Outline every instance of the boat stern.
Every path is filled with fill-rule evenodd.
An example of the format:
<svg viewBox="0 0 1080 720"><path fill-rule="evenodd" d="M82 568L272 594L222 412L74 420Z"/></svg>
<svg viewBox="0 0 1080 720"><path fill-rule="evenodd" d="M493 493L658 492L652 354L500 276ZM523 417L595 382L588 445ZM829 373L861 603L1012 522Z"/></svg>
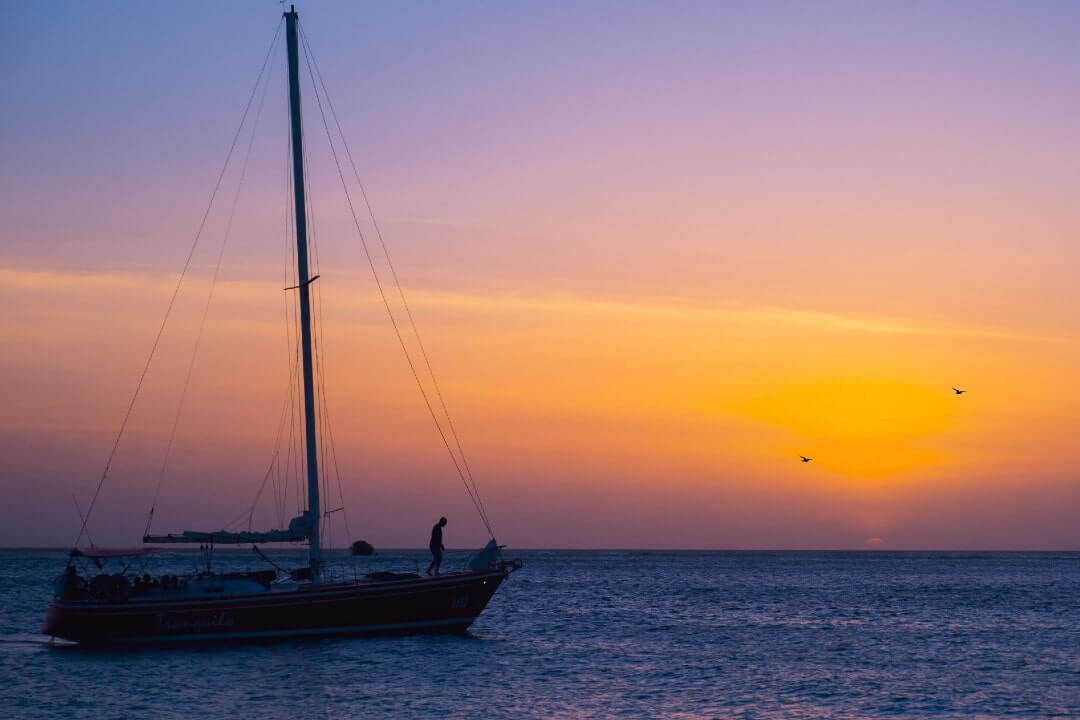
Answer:
<svg viewBox="0 0 1080 720"><path fill-rule="evenodd" d="M41 633L55 637L63 637L60 633L62 626L62 619L63 611L55 600L49 604L41 629Z"/></svg>

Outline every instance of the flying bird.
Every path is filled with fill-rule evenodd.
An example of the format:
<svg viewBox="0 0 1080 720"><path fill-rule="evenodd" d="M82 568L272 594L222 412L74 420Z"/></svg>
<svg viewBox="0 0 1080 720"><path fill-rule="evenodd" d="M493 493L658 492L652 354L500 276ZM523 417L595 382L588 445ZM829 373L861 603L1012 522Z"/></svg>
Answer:
<svg viewBox="0 0 1080 720"><path fill-rule="evenodd" d="M808 457L800 455L801 461L805 463L810 462L813 458Z"/></svg>
<svg viewBox="0 0 1080 720"><path fill-rule="evenodd" d="M956 395L960 395L968 391L965 391L967 390L956 388L956 387L952 387L953 390Z"/></svg>

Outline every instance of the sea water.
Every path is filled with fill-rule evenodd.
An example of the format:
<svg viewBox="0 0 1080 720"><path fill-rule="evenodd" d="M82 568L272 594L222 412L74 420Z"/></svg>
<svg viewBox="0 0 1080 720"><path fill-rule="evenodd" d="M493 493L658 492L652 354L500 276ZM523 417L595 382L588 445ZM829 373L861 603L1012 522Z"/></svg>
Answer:
<svg viewBox="0 0 1080 720"><path fill-rule="evenodd" d="M526 568L510 576L468 634L323 639L127 650L90 650L50 643L38 633L54 579L65 563L62 551L0 550L0 697L6 717L23 718L538 718L616 717L719 718L1018 718L1080 717L1080 553L702 552L527 551L509 554L525 560ZM398 552L362 559L334 558L359 570L425 567L424 553ZM217 552L216 561L222 569L255 566L259 560L248 552ZM158 567L195 568L199 554L180 552L157 558ZM299 566L304 555L278 552L276 561ZM464 556L451 553L447 564L461 563Z"/></svg>

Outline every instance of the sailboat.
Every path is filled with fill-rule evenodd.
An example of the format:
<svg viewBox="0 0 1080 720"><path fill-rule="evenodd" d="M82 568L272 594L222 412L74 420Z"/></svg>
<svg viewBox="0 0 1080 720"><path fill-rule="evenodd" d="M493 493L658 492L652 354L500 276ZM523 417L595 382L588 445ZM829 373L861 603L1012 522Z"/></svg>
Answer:
<svg viewBox="0 0 1080 720"><path fill-rule="evenodd" d="M296 246L297 285L303 382L303 404L306 453L307 508L284 528L262 532L192 531L163 535L145 534L143 544L197 543L206 551L206 570L186 575L129 575L130 569L158 550L152 547L123 550L77 547L70 552L67 568L57 580L42 630L46 635L80 643L98 645L159 644L172 642L434 631L464 631L479 616L503 581L522 563L504 560L494 538L469 561L466 569L429 577L415 572L372 572L362 575L330 572L324 560L320 537L321 512L313 368L310 286L315 277L309 276L302 120L300 111L298 15L293 6L284 15L287 52ZM258 553L258 543L307 542L308 567L286 572L281 568L236 572L213 572L210 559L213 546L251 544ZM120 561L120 572L108 573L103 569L113 561Z"/></svg>

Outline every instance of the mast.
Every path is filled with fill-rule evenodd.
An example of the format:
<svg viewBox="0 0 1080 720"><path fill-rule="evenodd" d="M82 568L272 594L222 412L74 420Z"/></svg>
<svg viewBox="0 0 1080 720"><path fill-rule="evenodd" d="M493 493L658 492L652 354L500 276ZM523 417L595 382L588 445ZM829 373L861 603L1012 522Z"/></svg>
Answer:
<svg viewBox="0 0 1080 720"><path fill-rule="evenodd" d="M289 81L290 117L293 166L298 278L303 375L307 460L308 508L310 527L310 546L309 561L313 582L317 582L321 563L319 483L317 456L309 286L312 281L309 277L307 251L305 187L304 181L303 144L298 62L297 13L292 5L289 12L285 12Z"/></svg>

